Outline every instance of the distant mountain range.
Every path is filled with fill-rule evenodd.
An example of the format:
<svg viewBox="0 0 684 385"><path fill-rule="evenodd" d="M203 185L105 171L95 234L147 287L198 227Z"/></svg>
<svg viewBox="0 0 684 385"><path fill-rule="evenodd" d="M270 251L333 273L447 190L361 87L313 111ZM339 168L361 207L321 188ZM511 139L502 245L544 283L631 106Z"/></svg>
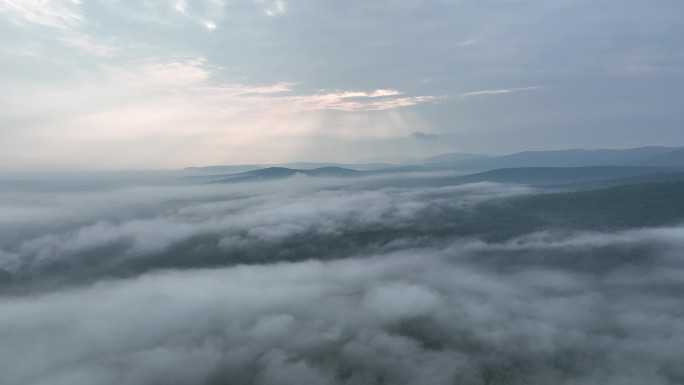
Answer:
<svg viewBox="0 0 684 385"><path fill-rule="evenodd" d="M376 180L371 180L369 183L378 187L406 187L410 188L422 186L429 187L443 187L471 183L488 182L499 183L522 184L543 188L555 188L569 190L586 190L649 182L657 182L680 181L684 180L684 170L670 168L629 166L589 166L587 167L535 167L505 168L457 176L425 174L427 176L417 176L409 178L399 178Z"/></svg>
<svg viewBox="0 0 684 385"><path fill-rule="evenodd" d="M499 169L453 178L461 183L490 182L541 185L575 183L633 177L659 173L663 173L665 169L661 168L653 167L613 166L588 166L586 167L528 167Z"/></svg>
<svg viewBox="0 0 684 385"><path fill-rule="evenodd" d="M502 168L523 167L574 167L597 166L647 166L670 167L684 167L684 149L668 147L642 147L638 148L619 150L589 150L575 149L552 151L529 151L500 156L462 156L465 154L446 154L426 159L425 163L433 168L450 169L465 171L484 171Z"/></svg>
<svg viewBox="0 0 684 385"><path fill-rule="evenodd" d="M330 167L323 167L312 169L296 169L281 167L271 167L250 171L226 175L221 175L221 179L215 180L211 183L230 183L253 182L280 179L291 177L298 174L313 177L349 177L360 176L367 172L339 167Z"/></svg>
<svg viewBox="0 0 684 385"><path fill-rule="evenodd" d="M398 178L382 181L394 186L415 185L443 186L467 183L484 182L510 183L583 189L603 187L634 183L679 180L684 180L684 148L658 147L642 147L622 150L583 150L577 149L553 151L530 151L500 156L472 154L444 154L424 159L414 164L400 165L377 163L342 165L331 163L293 163L289 164L303 167L259 167L254 165L216 166L186 169L189 178L206 183L232 183L255 182L282 179L298 175L321 178L350 178L376 175L387 175L411 172L419 174L413 178ZM451 171L465 175L444 175L443 171ZM427 172L442 172L437 176Z"/></svg>
<svg viewBox="0 0 684 385"><path fill-rule="evenodd" d="M183 171L189 174L202 175L202 174L233 173L238 173L271 168L286 168L300 170L311 170L321 168L337 167L348 168L355 170L373 170L397 167L397 164L383 163L360 163L352 164L330 163L300 162L295 163L271 164L224 165L198 167L186 167Z"/></svg>
<svg viewBox="0 0 684 385"><path fill-rule="evenodd" d="M646 166L669 167L680 167L684 166L684 148L680 148L672 151L669 151L640 159L628 163L634 165Z"/></svg>
<svg viewBox="0 0 684 385"><path fill-rule="evenodd" d="M409 163L361 163L355 164L333 163L313 163L307 162L276 164L248 165L231 165L196 167L188 167L184 171L189 174L235 173L251 171L267 168L278 167L300 170L311 170L320 168L335 167L364 171L385 170L409 166L420 166L413 170L450 170L466 172L486 171L503 168L530 167L575 167L598 166L642 166L684 168L684 148L676 147L652 146L617 150L606 149L592 150L575 149L546 151L526 151L508 155L496 156L479 154L457 153L448 153L417 160Z"/></svg>

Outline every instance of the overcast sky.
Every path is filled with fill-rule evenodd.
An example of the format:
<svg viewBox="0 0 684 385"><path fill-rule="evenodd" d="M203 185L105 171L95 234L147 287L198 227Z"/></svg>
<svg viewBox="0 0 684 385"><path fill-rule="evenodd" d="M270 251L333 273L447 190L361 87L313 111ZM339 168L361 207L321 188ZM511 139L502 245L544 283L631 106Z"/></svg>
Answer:
<svg viewBox="0 0 684 385"><path fill-rule="evenodd" d="M684 3L680 0L377 0L185 0L0 0L0 156L4 158L31 158L46 162L101 168L159 168L251 162L318 161L354 161L377 158L431 155L445 152L506 153L529 149L590 148L620 148L647 145L684 146Z"/></svg>

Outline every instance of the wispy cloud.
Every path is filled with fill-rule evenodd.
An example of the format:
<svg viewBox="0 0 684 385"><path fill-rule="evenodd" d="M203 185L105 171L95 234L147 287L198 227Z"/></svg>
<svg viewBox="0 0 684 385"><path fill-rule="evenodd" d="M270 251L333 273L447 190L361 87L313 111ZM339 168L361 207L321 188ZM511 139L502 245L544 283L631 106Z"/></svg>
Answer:
<svg viewBox="0 0 684 385"><path fill-rule="evenodd" d="M208 1L202 2L202 7L205 8L203 12L195 12L191 11L186 0L176 0L173 7L178 13L195 22L203 26L208 30L213 30L218 27L215 20L213 20L211 14L214 17L220 17L225 6L224 1Z"/></svg>
<svg viewBox="0 0 684 385"><path fill-rule="evenodd" d="M296 89L296 84L283 82L269 85L251 85L243 83L220 82L212 81L215 72L221 72L221 68L213 68L207 65L207 60L201 57L152 62L128 67L104 67L110 82L119 85L127 85L135 88L174 91L180 90L193 98L201 98L212 101L230 102L234 105L257 106L265 113L275 111L292 113L321 110L356 111L378 111L411 106L436 100L436 96L408 96L396 89L377 89L370 91L341 90L313 93L299 93Z"/></svg>
<svg viewBox="0 0 684 385"><path fill-rule="evenodd" d="M83 19L79 8L81 4L81 0L51 0L47 1L41 0L0 0L0 12L6 13L13 22L20 23L31 23L61 29L66 29L71 28L81 23Z"/></svg>
<svg viewBox="0 0 684 385"><path fill-rule="evenodd" d="M87 34L81 33L66 33L58 39L65 45L71 47L87 52L96 56L107 57L111 57L115 56L122 51L122 47L104 41L96 39Z"/></svg>
<svg viewBox="0 0 684 385"><path fill-rule="evenodd" d="M415 131L409 136L412 138L417 140L426 141L434 141L439 139L439 135L438 134L422 132L423 131Z"/></svg>
<svg viewBox="0 0 684 385"><path fill-rule="evenodd" d="M286 10L286 5L285 1L281 0L256 0L257 3L260 4L265 14L269 16L275 16L284 13Z"/></svg>
<svg viewBox="0 0 684 385"><path fill-rule="evenodd" d="M175 59L148 63L126 67L113 66L105 68L113 81L136 87L171 87L169 88L199 86L209 79L211 74L210 70L206 67L204 58L190 58L186 59Z"/></svg>
<svg viewBox="0 0 684 385"><path fill-rule="evenodd" d="M124 64L105 63L97 67L97 72L79 74L66 88L58 83L51 86L22 82L9 82L0 100L7 107L0 112L0 120L22 123L26 127L18 141L30 141L33 145L50 143L50 149L37 153L16 153L6 145L0 145L7 155L75 158L82 162L110 151L113 143L128 148L123 156L106 156L107 162L127 163L148 155L154 146L159 153L187 146L185 153L174 157L174 164L195 163L197 155L206 160L233 149L249 146L275 146L269 135L295 140L317 129L323 115L336 111L350 113L395 110L435 101L438 97L422 95L407 95L395 89L346 90L303 92L293 83L254 84L247 81L222 79L225 69L209 64L205 57L192 57L163 57ZM382 121L360 125L357 120L341 121L339 128L328 127L326 133L334 137L361 138L375 132L386 137L408 135L415 127L407 128L387 117ZM152 137L162 138L153 144L136 146ZM39 109L42 115L34 116Z"/></svg>
<svg viewBox="0 0 684 385"><path fill-rule="evenodd" d="M400 92L396 90L385 90L380 89L370 92L350 91L305 95L289 98L295 105L304 110L325 110L325 109L351 112L356 111L379 111L411 106L422 103L425 103L435 99L435 96L405 96Z"/></svg>
<svg viewBox="0 0 684 385"><path fill-rule="evenodd" d="M495 89L485 90L466 92L459 95L460 98L463 99L480 96L495 95L505 94L524 91L535 90L545 88L538 86L531 87L512 88L506 89Z"/></svg>

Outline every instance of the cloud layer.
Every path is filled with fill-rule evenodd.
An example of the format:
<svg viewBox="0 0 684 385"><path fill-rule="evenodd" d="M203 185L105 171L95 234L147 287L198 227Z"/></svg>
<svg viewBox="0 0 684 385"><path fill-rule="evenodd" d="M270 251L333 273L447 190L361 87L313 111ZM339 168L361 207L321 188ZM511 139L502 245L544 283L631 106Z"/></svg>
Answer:
<svg viewBox="0 0 684 385"><path fill-rule="evenodd" d="M5 193L5 206L0 207L1 216L0 227L5 229L0 250L0 268L13 272L30 271L36 267L46 266L84 254L96 255L103 259L101 248L117 246L115 254L138 256L162 253L172 246L204 236L216 237L219 249L226 251L271 245L300 236L323 236L338 237L349 231L378 231L399 227L423 217L429 210L467 207L483 200L529 193L532 189L522 186L505 186L489 183L437 188L376 188L370 189L348 186L348 180L318 180L306 177L296 177L284 181L238 185L172 186L133 187L80 192L44 193ZM357 184L363 187L363 179Z"/></svg>
<svg viewBox="0 0 684 385"><path fill-rule="evenodd" d="M684 344L681 317L684 265L675 252L682 242L664 243L660 237L661 250L636 263L612 262L606 271L594 272L552 266L555 258L575 258L594 245L585 242L528 246L522 256L500 247L495 249L501 265L489 265L485 255L473 260L459 244L443 249L417 249L336 262L316 262L164 273L50 294L0 299L1 367L6 384L148 384L152 383L339 384L491 383L634 384L675 384L684 376L678 363ZM619 237L605 234L601 243L620 245ZM640 244L631 239L629 248Z"/></svg>
<svg viewBox="0 0 684 385"><path fill-rule="evenodd" d="M515 223L523 232L498 241L486 240L487 228L498 226L494 220L466 235L453 223L486 216L486 207L513 208L511 197L537 192L526 187L485 183L447 187L377 187L378 182L389 184L392 179L346 180L325 180L297 177L284 181L238 185L177 185L121 186L108 179L83 187L56 188L48 194L35 185L7 187L1 194L8 206L0 208L2 261L0 311L0 371L6 385L165 384L488 384L679 384L684 378L679 359L684 353L683 227L633 228L620 231L530 230L519 217ZM247 256L203 269L212 253L224 256ZM106 274L118 264L132 270ZM15 281L7 287L8 273Z"/></svg>

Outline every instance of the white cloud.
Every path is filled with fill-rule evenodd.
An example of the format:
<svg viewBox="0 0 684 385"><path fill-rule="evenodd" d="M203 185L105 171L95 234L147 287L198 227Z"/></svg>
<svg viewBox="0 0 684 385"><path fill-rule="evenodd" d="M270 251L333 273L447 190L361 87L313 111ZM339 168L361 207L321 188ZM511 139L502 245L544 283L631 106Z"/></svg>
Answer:
<svg viewBox="0 0 684 385"><path fill-rule="evenodd" d="M371 92L349 91L342 91L290 97L285 99L292 102L294 107L303 110L323 110L327 109L352 112L355 111L379 111L411 106L432 101L438 98L433 96L402 96L402 93L396 90L385 90L379 89Z"/></svg>
<svg viewBox="0 0 684 385"><path fill-rule="evenodd" d="M94 55L104 57L114 57L122 51L122 47L111 42L99 41L91 36L86 34L76 33L66 33L58 39L67 46L76 48Z"/></svg>
<svg viewBox="0 0 684 385"><path fill-rule="evenodd" d="M29 23L61 29L69 29L78 25L83 22L83 17L80 11L81 0L0 0L0 12L4 12L9 16L11 20L20 23Z"/></svg>
<svg viewBox="0 0 684 385"><path fill-rule="evenodd" d="M285 1L281 0L256 0L258 4L260 4L265 14L269 16L275 16L284 13L286 10L286 5Z"/></svg>
<svg viewBox="0 0 684 385"><path fill-rule="evenodd" d="M398 90L380 88L368 91L344 90L301 93L293 83L252 84L222 79L227 69L212 66L204 56L176 57L171 56L143 59L124 64L101 63L97 70L77 74L67 87L58 82L52 86L15 81L7 84L5 92L0 98L7 108L0 112L0 119L29 123L15 141L31 140L32 146L22 146L24 153L15 153L18 144L0 143L0 150L15 156L70 159L75 162L87 164L94 157L123 163L117 167L127 167L128 162L138 162L158 151L176 151L177 146L189 147L184 151L185 160L175 157L173 163L194 163L193 157L227 153L226 149L277 141L273 136L295 138L323 128L320 123L321 115L333 111L355 112L386 111L432 102L440 98L429 96L408 96ZM110 46L95 44L89 37L68 37L68 43L103 56L115 55L120 51ZM328 129L329 134L338 136L361 137L369 133L367 129L354 130L339 132ZM126 146L125 159L118 150L116 156L100 156L118 146ZM165 139L142 147L135 143L155 136ZM43 146L39 154L30 152ZM37 109L42 112L39 117L34 116ZM219 148L221 142L228 147Z"/></svg>
<svg viewBox="0 0 684 385"><path fill-rule="evenodd" d="M186 0L177 0L173 6L176 11L187 19L204 26L208 30L213 30L217 28L217 23L210 18L221 18L225 5L224 1L214 0L197 1L193 2L193 11L189 10L188 4ZM159 3L163 7L166 3L164 2Z"/></svg>
<svg viewBox="0 0 684 385"><path fill-rule="evenodd" d="M27 284L28 292L0 296L0 371L4 385L127 385L209 383L282 384L427 384L482 383L494 377L512 383L550 383L566 385L678 384L681 374L680 358L684 353L684 326L681 322L684 232L682 226L631 230L612 233L535 233L497 244L451 237L449 232L413 237L421 210L436 214L453 207L469 210L482 200L531 192L530 188L484 183L442 188L363 188L365 179L350 187L349 180L294 179L271 183L231 185L109 187L111 175L75 191L60 192L60 178L43 183L54 190L44 191L32 185L0 193L0 262L7 269L38 256L59 261L51 275L59 290L48 291L49 278ZM150 261L140 255L203 233L223 236L226 257L236 243L255 248L274 243L269 255L293 250L278 242L289 236L303 241L295 251L314 250L313 258L346 258L326 262L319 260L206 269L197 268L180 271L135 271L137 278L102 280L86 286L59 286L71 273L91 276L101 270L81 267L88 258L102 262L106 253L88 253L92 248L119 241L130 248L116 250L113 261ZM346 231L368 230L371 238L397 224L411 230L381 247L370 242L343 255L327 241ZM332 237L315 240L320 233Z"/></svg>
<svg viewBox="0 0 684 385"><path fill-rule="evenodd" d="M145 64L127 68L113 67L105 68L105 71L110 72L110 80L114 82L118 82L122 81L126 84L135 87L140 87L144 88L149 87L155 88L160 87L167 87L171 88L199 86L209 79L211 74L205 63L204 58L195 58L186 60L175 60Z"/></svg>
<svg viewBox="0 0 684 385"><path fill-rule="evenodd" d="M15 270L50 264L81 252L118 243L126 244L128 254L137 256L162 251L175 244L203 234L213 234L219 236L221 246L228 250L257 243L278 242L290 237L307 234L334 234L347 228L360 228L399 223L416 218L423 210L435 205L468 207L487 199L529 193L534 190L520 186L508 186L486 183L430 189L383 189L376 191L337 190L340 184L345 185L346 181L327 181L303 177L263 184L139 188L74 195L68 194L45 196L5 196L5 201L15 203L0 208L0 213L5 220L0 222L0 230L21 223L23 227L38 226L47 219L81 224L62 232L43 234L25 240L11 248L5 249L6 259L0 259L0 268ZM126 211L130 205L135 205L150 214L141 217L135 212ZM332 191L316 191L322 188L333 188ZM19 253L22 259L17 260L15 252ZM112 208L103 210L103 206Z"/></svg>
<svg viewBox="0 0 684 385"><path fill-rule="evenodd" d="M143 385L154 381L167 384L204 383L215 379L252 384L368 384L381 377L384 384L450 384L466 381L474 382L494 375L519 383L600 384L646 383L664 385L677 383L684 331L680 318L682 300L677 291L664 290L663 277L669 269L673 284L684 277L681 266L675 263L643 270L625 270L616 265L609 273L586 274L530 264L519 270L503 272L485 265L462 263L458 254L426 249L334 262L311 261L300 263L151 274L137 279L100 283L89 287L39 295L0 298L0 366L5 384L67 385L108 384Z"/></svg>
<svg viewBox="0 0 684 385"><path fill-rule="evenodd" d="M463 99L479 96L494 95L506 94L516 92L540 89L544 87L534 87L527 87L504 89L497 89L485 90L466 92L459 95L460 98Z"/></svg>

